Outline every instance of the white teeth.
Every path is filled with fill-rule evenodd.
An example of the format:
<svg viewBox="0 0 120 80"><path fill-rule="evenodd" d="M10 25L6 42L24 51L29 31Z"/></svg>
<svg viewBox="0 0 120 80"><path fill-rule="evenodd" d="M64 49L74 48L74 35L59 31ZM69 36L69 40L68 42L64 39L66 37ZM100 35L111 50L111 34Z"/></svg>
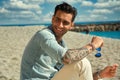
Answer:
<svg viewBox="0 0 120 80"><path fill-rule="evenodd" d="M57 28L58 31L62 31L62 30Z"/></svg>

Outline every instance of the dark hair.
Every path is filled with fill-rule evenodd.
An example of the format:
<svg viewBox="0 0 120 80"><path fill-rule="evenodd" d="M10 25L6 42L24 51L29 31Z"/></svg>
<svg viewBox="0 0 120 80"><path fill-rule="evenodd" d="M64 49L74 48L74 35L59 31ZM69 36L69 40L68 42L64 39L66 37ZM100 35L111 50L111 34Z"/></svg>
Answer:
<svg viewBox="0 0 120 80"><path fill-rule="evenodd" d="M63 11L67 13L69 13L73 15L72 19L72 23L73 22L77 14L77 11L75 7L73 7L67 3L65 2L63 2L63 3L56 6L55 9L54 15L56 15L56 12L59 10Z"/></svg>

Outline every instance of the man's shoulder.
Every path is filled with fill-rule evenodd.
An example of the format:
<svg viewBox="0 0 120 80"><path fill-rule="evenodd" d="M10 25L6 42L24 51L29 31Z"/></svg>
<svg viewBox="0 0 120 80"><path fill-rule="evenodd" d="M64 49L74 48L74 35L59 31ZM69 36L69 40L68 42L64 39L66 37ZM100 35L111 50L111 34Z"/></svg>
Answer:
<svg viewBox="0 0 120 80"><path fill-rule="evenodd" d="M40 30L36 33L43 34L51 34L51 32L48 28L44 28Z"/></svg>
<svg viewBox="0 0 120 80"><path fill-rule="evenodd" d="M44 28L40 30L37 32L37 36L38 35L42 37L54 37L54 35L52 31L48 28Z"/></svg>

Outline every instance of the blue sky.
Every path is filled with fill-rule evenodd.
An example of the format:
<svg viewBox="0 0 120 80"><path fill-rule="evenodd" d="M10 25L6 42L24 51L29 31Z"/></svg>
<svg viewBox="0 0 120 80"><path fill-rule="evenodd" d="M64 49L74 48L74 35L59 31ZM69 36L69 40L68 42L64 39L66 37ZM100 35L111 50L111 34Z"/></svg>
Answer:
<svg viewBox="0 0 120 80"><path fill-rule="evenodd" d="M50 23L51 21L52 16L54 11L54 7L58 4L63 2L64 1L68 2L68 3L77 8L78 12L78 14L75 20L75 22L79 22L98 21L120 21L120 0L0 0L0 24L35 24L46 23Z"/></svg>

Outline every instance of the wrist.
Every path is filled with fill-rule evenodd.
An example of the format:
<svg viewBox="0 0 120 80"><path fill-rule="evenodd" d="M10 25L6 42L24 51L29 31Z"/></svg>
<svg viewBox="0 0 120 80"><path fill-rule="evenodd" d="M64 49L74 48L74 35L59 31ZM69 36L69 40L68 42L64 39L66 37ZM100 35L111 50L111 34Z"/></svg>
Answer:
<svg viewBox="0 0 120 80"><path fill-rule="evenodd" d="M89 52L90 53L95 50L95 48L93 44L90 43L86 45L85 48L87 48Z"/></svg>
<svg viewBox="0 0 120 80"><path fill-rule="evenodd" d="M100 76L100 71L96 72L96 74L98 79L102 79L101 74Z"/></svg>
<svg viewBox="0 0 120 80"><path fill-rule="evenodd" d="M90 43L88 44L91 46L91 50L94 51L96 49L94 44Z"/></svg>

